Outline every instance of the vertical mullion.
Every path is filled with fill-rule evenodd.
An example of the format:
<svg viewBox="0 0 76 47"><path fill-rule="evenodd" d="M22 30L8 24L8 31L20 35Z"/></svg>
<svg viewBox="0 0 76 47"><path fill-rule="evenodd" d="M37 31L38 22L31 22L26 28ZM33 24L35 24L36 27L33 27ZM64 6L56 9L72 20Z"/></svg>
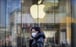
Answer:
<svg viewBox="0 0 76 47"><path fill-rule="evenodd" d="M2 9L1 11L2 7L1 9L2 5L1 4L2 0L0 0L0 29L1 27L1 17ZM1 40L2 36L1 34L0 38ZM2 42L2 44L3 44L3 43ZM2 46L1 45L1 47L2 47Z"/></svg>
<svg viewBox="0 0 76 47"><path fill-rule="evenodd" d="M22 7L24 7L22 6L22 2L21 2L21 30L22 32L20 32L20 37L21 37L21 47L22 47L22 36L21 36L21 33L24 32L22 31L22 25L24 24L22 23ZM22 0L21 0L22 1Z"/></svg>
<svg viewBox="0 0 76 47"><path fill-rule="evenodd" d="M6 14L7 10L7 0L5 0L4 4L5 2L5 46L7 46L6 43L6 20L7 12Z"/></svg>
<svg viewBox="0 0 76 47"><path fill-rule="evenodd" d="M17 36L18 31L18 27L16 21L18 20L16 18L18 14L17 13L15 9L15 18L14 16L15 20L15 24L16 30L15 28L16 32L16 38L15 36L16 41L15 39L16 43L17 44L17 42L18 38L17 40L18 35ZM15 2L16 1L13 0L14 2L12 2L12 6L13 4ZM16 44L16 47L18 46ZM14 8L13 6L12 9Z"/></svg>
<svg viewBox="0 0 76 47"><path fill-rule="evenodd" d="M1 24L1 0L0 1L0 24ZM0 37L1 39L2 34ZM1 45L1 47L2 47L2 46ZM1 25L0 25L0 26L1 26Z"/></svg>
<svg viewBox="0 0 76 47"><path fill-rule="evenodd" d="M69 13L71 18L71 22L70 27L71 33L70 32L71 36L72 36L71 32L72 34L72 31L71 26L73 22L72 19L73 19L72 16L72 9L71 4L72 6L71 1L72 0L68 0L69 2L68 3L70 4L68 4L70 8L70 13ZM72 43L71 39L72 40L70 36L70 47L71 47L71 41Z"/></svg>
<svg viewBox="0 0 76 47"><path fill-rule="evenodd" d="M76 47L75 42L76 44L76 39L75 32L76 34L75 30L76 31L75 27L76 29L76 23L72 23L71 27L71 31L74 31L70 33L72 34L71 38L71 47ZM74 18L76 18L75 15L76 15L75 13L76 11L75 10L75 6L76 2L75 4L76 1L74 0L70 0L71 2L71 10L72 18L76 19ZM74 3L74 1L75 1L75 2Z"/></svg>
<svg viewBox="0 0 76 47"><path fill-rule="evenodd" d="M15 23L16 25L16 29L17 33L15 34L17 34L16 39L16 43L18 43L18 39L19 35L18 37L19 30L18 29L18 25L19 24ZM18 12L16 12L15 19L16 17L17 15L18 17ZM15 46L18 47L18 44ZM17 19L16 20L17 22Z"/></svg>
<svg viewBox="0 0 76 47"><path fill-rule="evenodd" d="M54 24L55 26L55 11L53 8L54 20ZM56 43L55 40L56 39L54 34L54 43ZM55 0L54 1L54 7L55 9ZM54 28L55 28L56 27L54 27Z"/></svg>
<svg viewBox="0 0 76 47"><path fill-rule="evenodd" d="M73 41L72 43L73 38L72 29L72 24L74 23L71 23L71 47L73 47L72 45ZM72 1L70 0L71 12L71 18L72 16L71 20L71 22L73 18L72 13Z"/></svg>

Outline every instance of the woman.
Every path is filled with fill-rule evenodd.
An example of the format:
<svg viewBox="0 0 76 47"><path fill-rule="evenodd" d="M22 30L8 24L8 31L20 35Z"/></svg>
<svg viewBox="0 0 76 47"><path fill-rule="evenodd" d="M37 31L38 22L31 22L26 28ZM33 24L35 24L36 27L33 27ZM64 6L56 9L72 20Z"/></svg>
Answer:
<svg viewBox="0 0 76 47"><path fill-rule="evenodd" d="M32 42L31 47L44 47L44 42L45 36L43 32L41 31L40 27L32 27L31 29L32 33L31 38Z"/></svg>

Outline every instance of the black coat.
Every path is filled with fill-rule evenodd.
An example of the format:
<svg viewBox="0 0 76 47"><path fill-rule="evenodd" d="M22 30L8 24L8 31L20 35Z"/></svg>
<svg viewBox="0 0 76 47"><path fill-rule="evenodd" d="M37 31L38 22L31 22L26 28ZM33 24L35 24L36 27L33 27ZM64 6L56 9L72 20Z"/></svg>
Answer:
<svg viewBox="0 0 76 47"><path fill-rule="evenodd" d="M31 37L33 38L31 46L32 44L32 47L43 47L44 46L44 42L45 36L43 32L41 32L37 33L37 35L35 37Z"/></svg>

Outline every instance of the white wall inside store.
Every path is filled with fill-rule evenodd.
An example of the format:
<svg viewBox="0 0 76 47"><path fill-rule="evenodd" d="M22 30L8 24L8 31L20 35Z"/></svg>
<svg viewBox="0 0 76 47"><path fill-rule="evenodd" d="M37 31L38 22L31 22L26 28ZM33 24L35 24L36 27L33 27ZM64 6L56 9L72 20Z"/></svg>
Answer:
<svg viewBox="0 0 76 47"><path fill-rule="evenodd" d="M56 31L44 31L44 33L47 38L50 37L51 38L55 36Z"/></svg>

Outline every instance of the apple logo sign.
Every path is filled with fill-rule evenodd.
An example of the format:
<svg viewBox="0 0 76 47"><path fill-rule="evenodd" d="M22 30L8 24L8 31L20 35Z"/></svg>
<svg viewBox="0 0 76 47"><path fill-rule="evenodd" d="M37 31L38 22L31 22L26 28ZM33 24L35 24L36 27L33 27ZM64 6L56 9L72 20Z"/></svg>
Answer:
<svg viewBox="0 0 76 47"><path fill-rule="evenodd" d="M41 2L41 0L37 2L39 3L37 4L35 4L30 7L30 12L33 18L44 18L45 14L44 9L45 5L44 4L40 4Z"/></svg>

